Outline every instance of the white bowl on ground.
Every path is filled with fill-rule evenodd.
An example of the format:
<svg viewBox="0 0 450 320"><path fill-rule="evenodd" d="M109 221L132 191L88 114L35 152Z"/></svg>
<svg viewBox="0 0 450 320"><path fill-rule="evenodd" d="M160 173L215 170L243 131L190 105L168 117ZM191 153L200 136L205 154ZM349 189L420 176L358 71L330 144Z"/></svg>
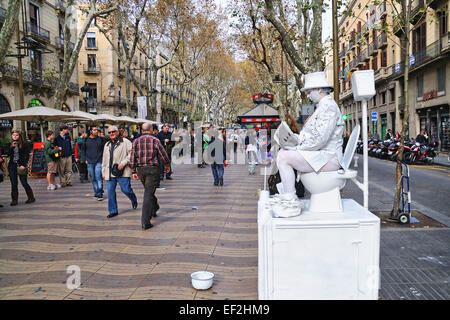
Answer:
<svg viewBox="0 0 450 320"><path fill-rule="evenodd" d="M210 289L213 283L214 273L206 271L198 271L191 274L191 282L193 287L198 290L205 290Z"/></svg>

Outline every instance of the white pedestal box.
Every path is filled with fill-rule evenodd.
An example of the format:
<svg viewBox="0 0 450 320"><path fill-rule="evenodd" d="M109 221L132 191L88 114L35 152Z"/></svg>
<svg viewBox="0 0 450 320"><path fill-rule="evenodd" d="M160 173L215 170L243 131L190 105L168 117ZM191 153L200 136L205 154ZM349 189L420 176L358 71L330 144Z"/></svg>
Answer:
<svg viewBox="0 0 450 320"><path fill-rule="evenodd" d="M258 289L259 299L306 299L310 300L335 299L378 299L379 275L380 219L351 199L343 199L343 212L337 213L312 213L305 211L299 216L288 218L273 218L267 194L261 194L258 206ZM304 208L308 208L307 202Z"/></svg>

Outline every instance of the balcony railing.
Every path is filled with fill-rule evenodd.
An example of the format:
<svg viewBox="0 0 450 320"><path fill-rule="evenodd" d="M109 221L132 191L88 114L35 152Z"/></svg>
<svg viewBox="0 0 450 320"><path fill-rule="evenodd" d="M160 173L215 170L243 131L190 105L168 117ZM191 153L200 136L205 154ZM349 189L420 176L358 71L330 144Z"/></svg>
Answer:
<svg viewBox="0 0 450 320"><path fill-rule="evenodd" d="M413 24L417 23L420 19L420 18L424 16L424 9L425 3L424 5L424 0L415 0L412 5L411 14L411 21Z"/></svg>
<svg viewBox="0 0 450 320"><path fill-rule="evenodd" d="M370 56L375 55L378 53L378 44L377 39L374 39L369 45L368 52Z"/></svg>
<svg viewBox="0 0 450 320"><path fill-rule="evenodd" d="M360 55L361 59L360 57L360 62L365 62L363 61L369 60L370 57L369 57L367 49L363 49L365 50L362 50Z"/></svg>
<svg viewBox="0 0 450 320"><path fill-rule="evenodd" d="M58 36L56 37L55 38L55 43L57 48L60 49L64 49L64 39L62 37ZM69 48L72 52L74 49L75 44L72 42L70 42L69 47Z"/></svg>
<svg viewBox="0 0 450 320"><path fill-rule="evenodd" d="M415 53L410 56L410 68L412 69L416 68L430 60L438 56L441 52L442 47L441 46L441 40L438 40L433 43L425 48Z"/></svg>
<svg viewBox="0 0 450 320"><path fill-rule="evenodd" d="M385 31L383 31L378 37L377 41L378 43L378 48L383 48L387 46L387 35Z"/></svg>
<svg viewBox="0 0 450 320"><path fill-rule="evenodd" d="M28 33L32 36L39 39L39 40L43 40L49 42L50 42L50 33L49 31L34 24L29 22L28 25Z"/></svg>
<svg viewBox="0 0 450 320"><path fill-rule="evenodd" d="M83 71L86 73L92 73L96 74L100 73L100 67L96 65L83 65Z"/></svg>
<svg viewBox="0 0 450 320"><path fill-rule="evenodd" d="M403 74L404 70L404 64L402 61L391 66L391 72L392 76L396 76L402 74Z"/></svg>
<svg viewBox="0 0 450 320"><path fill-rule="evenodd" d="M25 84L29 84L48 89L53 90L57 88L59 84L59 80L57 79L43 77L41 72L34 72L25 68L22 70L23 74L23 80ZM18 68L15 66L8 64L2 64L0 67L0 71L2 75L2 80L6 79L14 81L18 81L19 77ZM77 95L79 94L79 89L78 84L70 82L69 81L68 86L69 93Z"/></svg>

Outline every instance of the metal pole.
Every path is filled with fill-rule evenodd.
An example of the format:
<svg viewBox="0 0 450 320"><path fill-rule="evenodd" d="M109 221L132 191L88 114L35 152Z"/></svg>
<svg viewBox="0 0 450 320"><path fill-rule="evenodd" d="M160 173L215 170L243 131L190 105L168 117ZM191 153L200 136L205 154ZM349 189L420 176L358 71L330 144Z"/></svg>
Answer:
<svg viewBox="0 0 450 320"><path fill-rule="evenodd" d="M24 95L23 80L22 59L20 45L20 36L19 23L17 23L16 26L16 35L18 46L18 57L17 55L18 61L18 72L19 92L19 107L20 109L24 109ZM26 125L25 121L21 121L21 124L22 132L26 133L27 131Z"/></svg>
<svg viewBox="0 0 450 320"><path fill-rule="evenodd" d="M368 140L367 133L368 129L367 124L367 100L364 100L360 103L362 103L362 126L363 148L363 159L364 163L363 172L363 182L364 190L363 188L364 198L364 208L368 209Z"/></svg>
<svg viewBox="0 0 450 320"><path fill-rule="evenodd" d="M333 25L332 23L333 43L333 70L334 98L335 102L339 105L339 94L340 90L339 75L339 55L338 51L339 43L338 35L337 4L337 0L332 0L332 17Z"/></svg>

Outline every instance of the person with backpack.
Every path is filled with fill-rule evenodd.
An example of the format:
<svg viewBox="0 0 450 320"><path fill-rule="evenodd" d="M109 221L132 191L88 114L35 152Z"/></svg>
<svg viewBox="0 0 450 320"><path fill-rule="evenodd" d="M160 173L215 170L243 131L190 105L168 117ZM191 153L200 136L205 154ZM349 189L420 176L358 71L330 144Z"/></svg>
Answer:
<svg viewBox="0 0 450 320"><path fill-rule="evenodd" d="M55 135L53 131L49 130L46 134L47 139L44 144L44 151L45 157L47 164L48 169L47 174L47 184L48 182L47 190L56 190L57 188L55 177L58 167L58 161L61 155L62 148L54 145Z"/></svg>

